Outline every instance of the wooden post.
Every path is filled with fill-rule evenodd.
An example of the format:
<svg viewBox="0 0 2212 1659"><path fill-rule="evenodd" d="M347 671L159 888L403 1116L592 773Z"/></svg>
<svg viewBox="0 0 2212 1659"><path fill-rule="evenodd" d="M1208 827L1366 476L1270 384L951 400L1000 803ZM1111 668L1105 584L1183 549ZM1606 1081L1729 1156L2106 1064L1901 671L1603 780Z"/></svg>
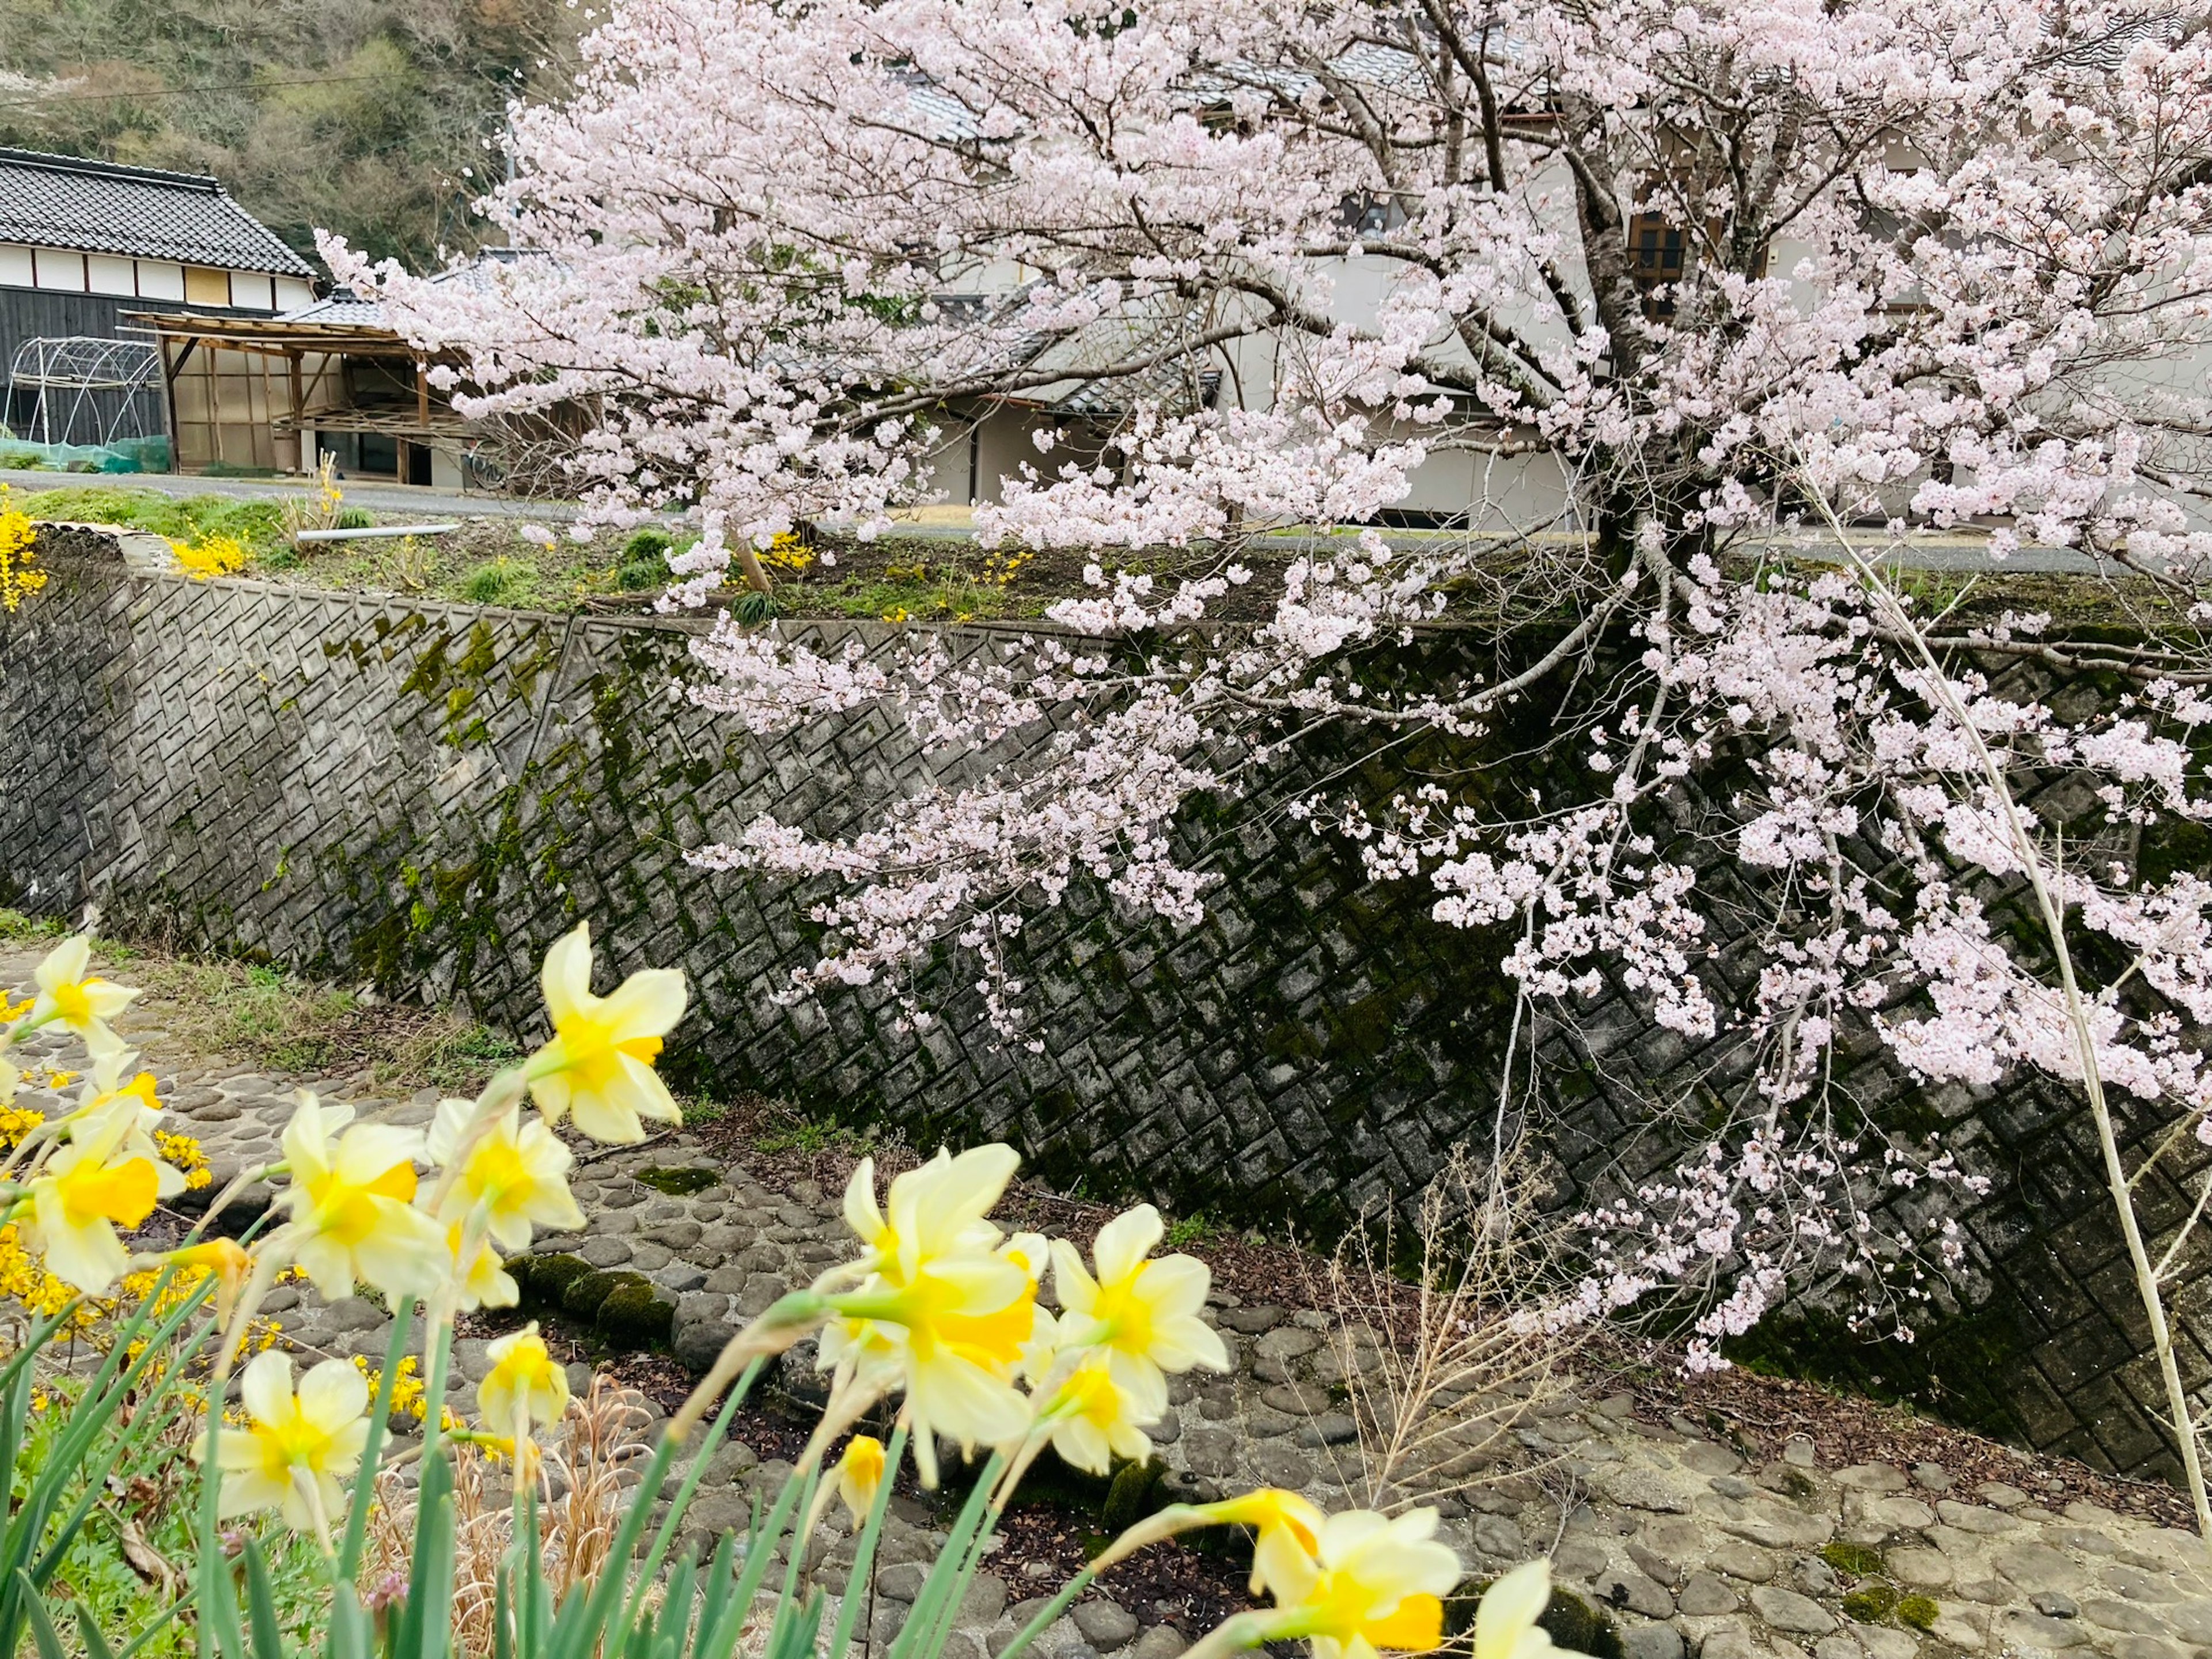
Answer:
<svg viewBox="0 0 2212 1659"><path fill-rule="evenodd" d="M176 380L198 342L196 337L185 337L182 349L173 363L170 360L167 337L160 338L160 349L163 363L167 411L171 446L171 472L183 472L181 451L182 444L176 393Z"/></svg>
<svg viewBox="0 0 2212 1659"><path fill-rule="evenodd" d="M298 348L287 349L288 380L292 413L292 428L297 471L311 471L310 459L304 440L304 398L302 355Z"/></svg>

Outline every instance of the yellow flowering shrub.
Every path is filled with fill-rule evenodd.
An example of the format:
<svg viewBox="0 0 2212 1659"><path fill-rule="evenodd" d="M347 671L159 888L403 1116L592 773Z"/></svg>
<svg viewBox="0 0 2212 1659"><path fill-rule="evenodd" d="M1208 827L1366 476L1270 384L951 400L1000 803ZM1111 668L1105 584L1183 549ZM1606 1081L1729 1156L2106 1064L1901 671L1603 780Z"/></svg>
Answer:
<svg viewBox="0 0 2212 1659"><path fill-rule="evenodd" d="M157 1130L154 1133L153 1139L164 1161L185 1174L186 1190L200 1190L210 1186L212 1178L204 1151L196 1139L187 1134Z"/></svg>
<svg viewBox="0 0 2212 1659"><path fill-rule="evenodd" d="M774 538L769 546L758 555L763 564L796 573L803 571L814 563L815 555L799 536L792 532L782 532Z"/></svg>
<svg viewBox="0 0 2212 1659"><path fill-rule="evenodd" d="M249 563L252 556L241 543L228 536L211 535L189 544L181 541L171 542L173 551L180 568L193 579L203 581L238 572Z"/></svg>
<svg viewBox="0 0 2212 1659"><path fill-rule="evenodd" d="M11 506L11 491L8 486L0 483L0 611L16 611L24 599L46 586L49 574L37 568L33 544L36 528L27 514Z"/></svg>

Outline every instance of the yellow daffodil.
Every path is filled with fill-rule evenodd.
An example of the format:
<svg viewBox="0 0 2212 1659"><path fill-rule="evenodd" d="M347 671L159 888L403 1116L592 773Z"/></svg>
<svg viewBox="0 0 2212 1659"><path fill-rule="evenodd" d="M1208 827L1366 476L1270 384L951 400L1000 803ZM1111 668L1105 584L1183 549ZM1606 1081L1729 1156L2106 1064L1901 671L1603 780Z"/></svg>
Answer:
<svg viewBox="0 0 2212 1659"><path fill-rule="evenodd" d="M1536 1624L1549 1606L1552 1593L1547 1559L1540 1559L1523 1564L1504 1575L1489 1587L1478 1607L1473 1659L1543 1659L1553 1649L1551 1637Z"/></svg>
<svg viewBox="0 0 2212 1659"><path fill-rule="evenodd" d="M135 1051L118 1049L95 1059L91 1076L79 1092L77 1108L52 1125L56 1133L78 1137L91 1132L93 1125L113 1117L123 1125L122 1148L131 1155L158 1159L161 1156L152 1133L165 1115L155 1093L155 1079L150 1073L142 1071L125 1079L123 1073L136 1055Z"/></svg>
<svg viewBox="0 0 2212 1659"><path fill-rule="evenodd" d="M865 1523L885 1474L885 1451L882 1443L868 1435L854 1435L848 1442L836 1469L836 1492L848 1511L856 1531Z"/></svg>
<svg viewBox="0 0 2212 1659"><path fill-rule="evenodd" d="M422 1147L420 1135L391 1126L351 1124L351 1108L322 1106L304 1092L281 1143L291 1182L279 1197L289 1219L271 1241L306 1273L325 1297L334 1299L353 1295L358 1283L367 1282L389 1296L426 1296L441 1282L453 1261L447 1229L412 1206L417 1185L414 1160Z"/></svg>
<svg viewBox="0 0 2212 1659"><path fill-rule="evenodd" d="M910 1280L928 1265L961 1256L989 1257L1000 1243L1001 1231L988 1219L1018 1165L1018 1156L1009 1146L995 1143L954 1155L944 1149L930 1162L893 1179L885 1206L878 1208L872 1158L864 1158L848 1182L842 1205L844 1217L869 1253L860 1266L898 1283ZM1026 1273L1026 1266L1000 1265Z"/></svg>
<svg viewBox="0 0 2212 1659"><path fill-rule="evenodd" d="M29 1017L33 1026L57 1022L77 1035L94 1055L112 1052L123 1045L108 1024L140 992L120 986L88 974L91 944L88 935L78 934L65 939L49 952L35 971L36 996Z"/></svg>
<svg viewBox="0 0 2212 1659"><path fill-rule="evenodd" d="M1310 1638L1316 1659L1374 1659L1378 1651L1425 1652L1442 1644L1443 1598L1455 1589L1463 1571L1455 1552L1434 1538L1438 1516L1434 1508L1420 1508L1392 1517L1366 1510L1330 1514L1322 1522L1313 1557L1284 1563L1281 1581L1269 1585L1278 1606L1257 1620L1267 1640Z"/></svg>
<svg viewBox="0 0 2212 1659"><path fill-rule="evenodd" d="M513 1251L528 1247L534 1226L580 1230L586 1221L567 1186L567 1176L574 1156L541 1120L524 1121L519 1106L510 1107L478 1133L459 1163L445 1200L443 1218L450 1222L472 1212L480 1214L483 1231L503 1249ZM453 1159L467 1131L475 1105L464 1099L441 1100L427 1139L429 1159L442 1165Z"/></svg>
<svg viewBox="0 0 2212 1659"><path fill-rule="evenodd" d="M295 1528L326 1534L331 1516L342 1513L345 1498L336 1480L357 1468L368 1435L368 1382L359 1369L346 1360L326 1360L306 1371L295 1395L289 1357L274 1349L258 1355L246 1368L240 1378L241 1401L249 1420L244 1428L224 1427L218 1440L217 1465L222 1474L217 1510L223 1518L279 1507L286 1522Z"/></svg>
<svg viewBox="0 0 2212 1659"><path fill-rule="evenodd" d="M253 1262L250 1254L234 1240L217 1238L167 1253L165 1261L180 1269L204 1271L216 1279L216 1308L218 1328L227 1329L240 1294L251 1276Z"/></svg>
<svg viewBox="0 0 2212 1659"><path fill-rule="evenodd" d="M839 1371L842 1386L873 1389L902 1387L913 1425L915 1460L926 1485L936 1483L935 1435L941 1433L967 1446L1012 1440L1029 1428L1030 1409L1011 1380L1036 1333L1035 1285L1024 1267L998 1251L1000 1231L986 1218L1018 1164L1012 1149L995 1145L953 1157L948 1152L893 1180L885 1209L877 1208L872 1160L864 1160L846 1190L844 1212L868 1252L850 1271L866 1275L859 1288L829 1298L836 1314L822 1333L819 1364Z"/></svg>
<svg viewBox="0 0 2212 1659"><path fill-rule="evenodd" d="M1165 1409L1165 1376L1203 1365L1219 1371L1228 1370L1227 1352L1218 1335L1199 1317L1210 1285L1210 1269L1187 1254L1146 1259L1164 1233L1160 1216L1153 1206L1143 1204L1119 1216L1101 1230L1092 1250L1098 1278L1091 1278L1073 1246L1064 1240L1053 1242L1055 1285L1063 1310L1060 1334L1066 1344L1094 1344L1107 1351L1121 1386L1158 1411Z"/></svg>
<svg viewBox="0 0 2212 1659"><path fill-rule="evenodd" d="M495 1246L479 1237L467 1262L461 1261L466 1224L456 1220L447 1226L447 1271L452 1275L456 1292L456 1307L461 1311L516 1306L520 1300L520 1285L505 1270L505 1261Z"/></svg>
<svg viewBox="0 0 2212 1659"><path fill-rule="evenodd" d="M159 1115L161 1109L156 1091L156 1080L151 1073L142 1070L126 1078L125 1073L138 1054L136 1050L118 1047L97 1056L79 1093L77 1108L70 1117L94 1112L124 1095L134 1097L143 1109Z"/></svg>
<svg viewBox="0 0 2212 1659"><path fill-rule="evenodd" d="M1143 1462L1151 1456L1152 1447L1145 1430L1160 1419L1115 1379L1107 1355L1093 1350L1067 1375L1039 1414L1038 1425L1048 1432L1052 1448L1071 1466L1102 1475L1110 1473L1115 1457Z"/></svg>
<svg viewBox="0 0 2212 1659"><path fill-rule="evenodd" d="M185 1190L185 1176L158 1159L133 1151L127 1143L137 1126L135 1107L128 1112L112 1112L78 1127L71 1140L57 1150L27 1190L31 1208L26 1240L53 1276L88 1293L105 1292L124 1272L130 1256L116 1231L142 1226L160 1199Z"/></svg>
<svg viewBox="0 0 2212 1659"><path fill-rule="evenodd" d="M588 924L580 924L553 945L544 962L541 983L556 1036L526 1062L524 1071L532 1096L550 1125L569 1116L581 1133L602 1143L632 1143L646 1138L641 1119L680 1122L682 1115L653 1067L665 1035L682 1018L687 1000L683 975L672 969L647 969L632 975L607 999L591 993L592 957Z"/></svg>
<svg viewBox="0 0 2212 1659"><path fill-rule="evenodd" d="M564 1369L552 1358L534 1321L520 1331L489 1343L486 1351L492 1365L477 1389L478 1409L485 1423L508 1435L525 1431L531 1421L549 1427L559 1422L568 1408L571 1394Z"/></svg>

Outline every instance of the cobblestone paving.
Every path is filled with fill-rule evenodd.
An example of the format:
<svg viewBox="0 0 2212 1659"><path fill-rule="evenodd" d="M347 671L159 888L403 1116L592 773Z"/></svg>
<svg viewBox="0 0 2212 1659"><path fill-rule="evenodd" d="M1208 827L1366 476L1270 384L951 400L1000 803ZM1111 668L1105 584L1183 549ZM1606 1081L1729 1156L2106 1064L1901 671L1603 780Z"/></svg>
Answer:
<svg viewBox="0 0 2212 1659"><path fill-rule="evenodd" d="M1758 1468L1684 1418L1654 1424L1599 1377L1530 1413L1511 1437L1533 1468L1444 1504L1447 1534L1480 1576L1547 1550L1559 1580L1606 1609L1628 1659L1938 1659L1946 1653L2033 1655L2081 1650L2112 1659L2212 1657L2212 1561L2197 1539L2079 1501L2047 1510L2035 1493L1993 1481L1960 1491L1938 1465L1822 1467L1808 1441ZM639 1148L588 1154L574 1182L589 1230L538 1241L537 1260L570 1255L601 1273L639 1274L678 1359L702 1367L733 1325L849 1251L833 1194L808 1180L770 1186L745 1161L714 1158L696 1136L678 1133ZM1260 1304L1218 1291L1208 1310L1236 1361L1232 1375L1176 1379L1168 1419L1154 1431L1173 1494L1199 1498L1259 1482L1298 1488L1325 1507L1364 1498L1355 1426L1340 1403L1344 1365L1360 1362L1320 1311ZM165 1056L158 1006L125 1017L177 1119L203 1142L219 1186L240 1168L271 1158L299 1086L354 1104L362 1117L412 1127L428 1122L434 1097L376 1097L356 1078L294 1079ZM1171 1659L1196 1632L1141 1622L1112 1598L1111 1579L1042 1640L1043 1659ZM326 1304L288 1285L270 1300L293 1345L309 1355L382 1355L387 1316L363 1299ZM985 1659L1057 1588L1012 1571L981 1575L968 1598L952 1659ZM787 1467L734 1443L714 1456L690 1514L697 1541L742 1524L756 1493L778 1486ZM932 1511L901 1498L888 1525L875 1591L877 1635L896 1631L933 1552ZM486 1365L483 1338L458 1341L449 1403L465 1413ZM27 983L36 953L0 945L0 986ZM705 1184L680 1194L652 1185L672 1170ZM850 1540L832 1538L825 1559L849 1559ZM805 1373L793 1366L788 1391L803 1395ZM27 1088L24 1106L58 1103Z"/></svg>

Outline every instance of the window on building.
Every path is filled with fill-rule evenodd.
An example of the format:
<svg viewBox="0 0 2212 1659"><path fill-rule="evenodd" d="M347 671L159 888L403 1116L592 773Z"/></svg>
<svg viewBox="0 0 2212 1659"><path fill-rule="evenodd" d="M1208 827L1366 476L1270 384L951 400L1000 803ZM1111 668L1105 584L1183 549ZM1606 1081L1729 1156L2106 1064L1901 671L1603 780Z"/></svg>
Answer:
<svg viewBox="0 0 2212 1659"><path fill-rule="evenodd" d="M223 307L230 306L231 301L228 273L224 270L188 266L185 269L185 298L189 304Z"/></svg>
<svg viewBox="0 0 2212 1659"><path fill-rule="evenodd" d="M365 432L359 436L358 466L361 473L397 477L398 472L398 441L394 436Z"/></svg>
<svg viewBox="0 0 2212 1659"><path fill-rule="evenodd" d="M1628 238L1631 273L1643 295L1645 315L1656 321L1671 317L1676 307L1673 289L1683 278L1686 246L1686 233L1652 213L1633 215L1629 223Z"/></svg>

